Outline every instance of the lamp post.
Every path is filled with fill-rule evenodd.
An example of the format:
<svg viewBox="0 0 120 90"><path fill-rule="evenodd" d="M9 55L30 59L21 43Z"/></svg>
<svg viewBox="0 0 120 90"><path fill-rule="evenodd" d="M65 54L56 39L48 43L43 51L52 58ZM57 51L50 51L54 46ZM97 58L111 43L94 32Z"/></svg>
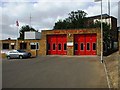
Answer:
<svg viewBox="0 0 120 90"><path fill-rule="evenodd" d="M17 29L17 34L19 38L19 30L18 32L19 23L17 19L16 23ZM18 39L17 37L16 45L16 49L18 49Z"/></svg>
<svg viewBox="0 0 120 90"><path fill-rule="evenodd" d="M102 0L95 0L95 2L101 1L101 63L103 63L103 28L102 21L103 23L102 18Z"/></svg>

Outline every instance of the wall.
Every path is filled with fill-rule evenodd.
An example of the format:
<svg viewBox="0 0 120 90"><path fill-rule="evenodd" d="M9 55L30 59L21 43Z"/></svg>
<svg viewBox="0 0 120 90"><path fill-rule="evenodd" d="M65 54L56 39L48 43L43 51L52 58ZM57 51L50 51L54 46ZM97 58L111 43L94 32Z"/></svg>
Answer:
<svg viewBox="0 0 120 90"><path fill-rule="evenodd" d="M17 40L19 41L15 40L3 40L0 42L5 43L9 43L9 47L11 47L7 50L6 48L6 51L11 50L12 50L11 45L11 43L15 43L15 48L13 49L20 49L20 43L27 43L27 48L25 49L24 50L28 52L31 52L32 56L32 57L36 57L37 53L38 55L40 50L40 46L39 45L39 50L36 51L35 49L31 49L30 44L30 43L34 42L32 43L39 42L40 45L40 40ZM16 48L16 46L17 46L17 47Z"/></svg>
<svg viewBox="0 0 120 90"><path fill-rule="evenodd" d="M111 20L113 19L109 18L103 18L102 21L105 23L110 24L110 27L112 27ZM101 18L99 19L94 19L94 23L97 21L101 21Z"/></svg>
<svg viewBox="0 0 120 90"><path fill-rule="evenodd" d="M24 50L32 53L32 56L41 55L46 55L47 53L47 48L46 50L47 42L47 35L51 35L56 34L54 35L61 34L66 34L67 36L67 42L74 42L74 35L77 34L90 34L94 33L95 34L96 32L97 36L97 55L100 55L101 48L100 44L101 46L101 38L100 29L98 28L95 28L91 29L81 29L67 30L43 30L41 33L41 39L39 40L18 40L18 45L16 44L17 42L16 40L2 40L2 43L15 43L15 48L17 45L17 49L20 49L20 43L27 43L27 49ZM36 42L39 42L39 50L35 51L37 50L32 50L30 47L30 43L34 42L32 43ZM73 47L68 47L67 45L67 55L74 55L74 44ZM11 49L12 48L8 49L11 50Z"/></svg>
<svg viewBox="0 0 120 90"><path fill-rule="evenodd" d="M101 43L100 41L101 37L100 33L100 29L96 28L92 29L81 29L67 30L46 30L42 31L42 35L41 33L42 36L40 46L43 48L40 48L40 50L39 54L42 55L46 55L47 53L46 46L47 46L46 42L47 44L47 37L46 39L47 35L52 35L55 34L53 35L62 34L67 34L67 42L74 42L74 35L77 34L89 34L96 33L97 35L97 55L100 55L100 51L101 49L100 44L101 46L100 42ZM74 46L72 47L67 47L67 55L74 55Z"/></svg>
<svg viewBox="0 0 120 90"><path fill-rule="evenodd" d="M25 39L35 39L35 32L29 31L31 32L25 32L25 37L24 35Z"/></svg>
<svg viewBox="0 0 120 90"><path fill-rule="evenodd" d="M110 33L111 31L112 40L115 42L117 42L118 38L117 34L118 36L117 29L117 19L111 16L110 17L109 19L107 15L107 17L104 17L103 15L103 22L107 22L105 23L109 24L109 20L110 20L110 26L111 30ZM90 26L88 25L92 23L92 21L92 19L94 23L96 20L101 21L101 16L98 17L95 17L89 18L87 23L85 24L89 24L86 26ZM91 23L89 23L90 21Z"/></svg>
<svg viewBox="0 0 120 90"><path fill-rule="evenodd" d="M35 39L41 39L41 33L39 32L35 32Z"/></svg>
<svg viewBox="0 0 120 90"><path fill-rule="evenodd" d="M30 31L29 32L25 32L25 37L24 35L25 39L40 39L40 32Z"/></svg>

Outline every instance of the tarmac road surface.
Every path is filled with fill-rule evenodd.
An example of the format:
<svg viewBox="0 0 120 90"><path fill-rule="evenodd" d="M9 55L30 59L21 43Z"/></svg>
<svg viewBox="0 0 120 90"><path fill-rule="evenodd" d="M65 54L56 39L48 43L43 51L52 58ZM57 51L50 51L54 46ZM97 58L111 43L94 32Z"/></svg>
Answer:
<svg viewBox="0 0 120 90"><path fill-rule="evenodd" d="M103 64L102 65L99 61L99 57L95 56L96 57L80 57L75 56L71 57L67 56L40 56L36 58L22 59L9 59L11 60L4 59L2 63L3 67L2 65L2 84L3 88L108 88L104 69Z"/></svg>

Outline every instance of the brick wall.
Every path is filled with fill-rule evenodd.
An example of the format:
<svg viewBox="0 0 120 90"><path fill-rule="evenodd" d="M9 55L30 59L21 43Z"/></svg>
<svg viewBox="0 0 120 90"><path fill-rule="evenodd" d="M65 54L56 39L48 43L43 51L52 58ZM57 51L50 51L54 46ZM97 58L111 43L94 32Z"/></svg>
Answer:
<svg viewBox="0 0 120 90"><path fill-rule="evenodd" d="M41 47L40 50L39 54L42 55L46 55L47 53L46 46L47 46L46 42L47 44L47 37L46 39L47 35L51 35L66 34L67 36L67 42L74 42L74 35L77 34L93 34L94 33L95 34L96 32L97 36L97 55L100 55L100 51L101 49L100 44L101 46L100 42L101 44L100 40L101 36L100 33L100 29L99 28L96 28L92 29L81 29L67 30L46 30L42 31L42 38L40 44ZM67 47L67 55L74 55L74 44L73 47Z"/></svg>
<svg viewBox="0 0 120 90"><path fill-rule="evenodd" d="M18 42L17 49L20 49L20 43L27 43L27 49L24 50L32 53L32 56L41 55L47 55L47 48L46 50L47 42L47 35L51 35L66 34L67 36L67 42L74 42L74 35L77 34L95 34L96 32L97 36L97 55L100 55L101 48L100 44L101 46L101 40L100 29L99 28L95 28L91 29L81 29L67 30L43 30L41 36L41 40L18 40ZM34 42L39 42L39 50L35 51L37 50L32 50L30 47L30 43L36 43ZM67 55L74 55L74 45L71 47L67 46ZM10 46L10 43L15 43L15 49L16 47L16 43L17 41L15 40L2 40L2 43L9 43ZM11 49L12 48L8 49L11 50Z"/></svg>
<svg viewBox="0 0 120 90"><path fill-rule="evenodd" d="M6 50L12 50L11 45L11 43L14 43L15 44L14 49L20 49L20 43L26 43L27 44L27 48L25 49L24 50L31 53L32 55L32 57L36 57L37 53L39 56L40 47L39 45L39 50L36 51L35 49L31 49L30 43L33 43L38 42L40 45L40 40L17 40L19 41L15 40L3 40L0 42L5 43L9 43L9 49ZM2 49L2 46L1 47Z"/></svg>

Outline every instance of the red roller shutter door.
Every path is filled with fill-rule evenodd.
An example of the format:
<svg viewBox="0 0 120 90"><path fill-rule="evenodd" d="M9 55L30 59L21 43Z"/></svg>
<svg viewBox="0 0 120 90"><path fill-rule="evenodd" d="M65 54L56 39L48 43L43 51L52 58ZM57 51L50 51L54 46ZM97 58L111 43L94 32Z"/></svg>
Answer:
<svg viewBox="0 0 120 90"><path fill-rule="evenodd" d="M85 35L78 34L80 35L75 35L74 38L74 45L75 55L96 55L96 34L83 34Z"/></svg>
<svg viewBox="0 0 120 90"><path fill-rule="evenodd" d="M48 55L66 55L67 53L67 49L66 51L67 45L66 47L67 39L66 35L48 35L47 38L47 51Z"/></svg>

